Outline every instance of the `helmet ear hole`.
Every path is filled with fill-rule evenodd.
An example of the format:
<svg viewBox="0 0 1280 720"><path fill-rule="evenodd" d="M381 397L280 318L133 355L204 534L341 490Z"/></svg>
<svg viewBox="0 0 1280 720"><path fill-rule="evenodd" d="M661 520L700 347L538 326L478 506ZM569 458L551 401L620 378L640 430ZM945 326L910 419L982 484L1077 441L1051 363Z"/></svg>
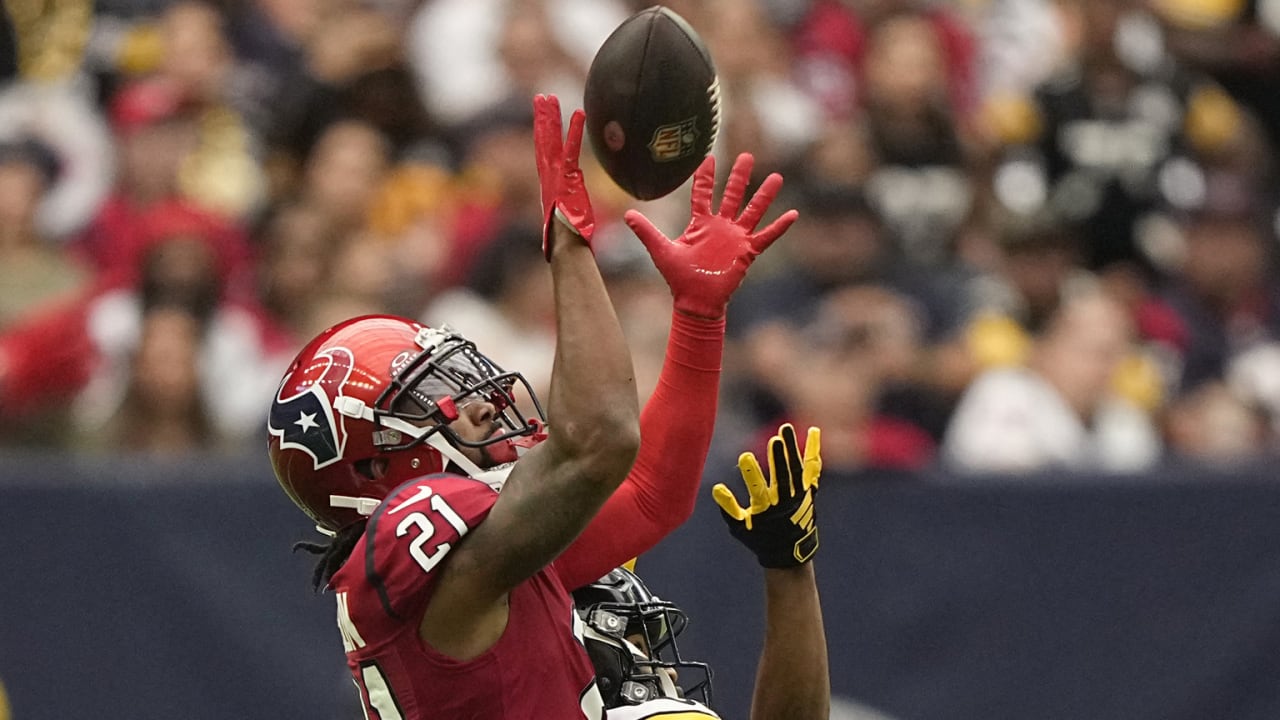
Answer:
<svg viewBox="0 0 1280 720"><path fill-rule="evenodd" d="M378 480L385 476L389 466L388 461L384 458L375 457L358 460L353 462L353 468L362 477L369 480Z"/></svg>

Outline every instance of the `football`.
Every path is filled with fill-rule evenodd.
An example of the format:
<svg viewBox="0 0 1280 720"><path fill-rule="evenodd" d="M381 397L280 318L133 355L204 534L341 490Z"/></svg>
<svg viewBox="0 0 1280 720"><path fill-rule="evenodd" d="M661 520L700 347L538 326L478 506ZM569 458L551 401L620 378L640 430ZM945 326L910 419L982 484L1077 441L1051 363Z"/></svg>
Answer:
<svg viewBox="0 0 1280 720"><path fill-rule="evenodd" d="M653 200L672 192L690 177L714 145L720 122L720 90L712 58L701 38L683 18L666 7L654 6L632 15L615 29L598 50L589 69L585 87L586 133L596 156L608 175L631 196L641 200Z"/></svg>

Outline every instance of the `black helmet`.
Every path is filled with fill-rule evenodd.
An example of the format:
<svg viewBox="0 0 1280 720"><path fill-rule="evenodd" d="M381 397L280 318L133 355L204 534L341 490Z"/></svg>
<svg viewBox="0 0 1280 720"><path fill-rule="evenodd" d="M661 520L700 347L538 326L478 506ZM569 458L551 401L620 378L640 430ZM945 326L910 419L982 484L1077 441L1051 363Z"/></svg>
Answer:
<svg viewBox="0 0 1280 720"><path fill-rule="evenodd" d="M661 697L690 697L699 699L708 706L712 705L711 670L706 663L686 661L680 655L675 638L687 625L687 616L676 606L653 595L639 578L629 570L620 567L610 572L596 582L575 590L573 595L576 608L585 625L584 642L597 674L597 683L607 708L636 704ZM672 681L668 668L676 671L679 686Z"/></svg>

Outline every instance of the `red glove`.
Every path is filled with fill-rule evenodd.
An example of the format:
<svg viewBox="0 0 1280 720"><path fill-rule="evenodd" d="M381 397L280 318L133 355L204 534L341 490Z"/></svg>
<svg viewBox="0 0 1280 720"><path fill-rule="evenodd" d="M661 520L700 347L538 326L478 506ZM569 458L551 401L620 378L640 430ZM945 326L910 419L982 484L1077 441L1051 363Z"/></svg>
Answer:
<svg viewBox="0 0 1280 720"><path fill-rule="evenodd" d="M635 210L627 211L624 220L645 246L673 293L675 309L689 315L707 319L717 319L723 316L730 297L740 284L753 260L788 229L798 217L797 210L791 209L759 232L753 232L774 199L782 184L782 176L770 173L739 217L741 205L749 180L754 159L748 152L738 156L727 182L718 215L711 210L715 172L714 158L708 155L694 175L691 219L682 236L674 240L667 238L642 214Z"/></svg>
<svg viewBox="0 0 1280 720"><path fill-rule="evenodd" d="M543 253L549 262L551 255L551 223L553 215L574 230L589 246L594 229L594 217L578 160L582 142L585 114L579 108L572 116L567 137L562 139L562 123L559 101L555 95L536 95L534 99L534 136L535 152L540 183L544 222L543 231Z"/></svg>

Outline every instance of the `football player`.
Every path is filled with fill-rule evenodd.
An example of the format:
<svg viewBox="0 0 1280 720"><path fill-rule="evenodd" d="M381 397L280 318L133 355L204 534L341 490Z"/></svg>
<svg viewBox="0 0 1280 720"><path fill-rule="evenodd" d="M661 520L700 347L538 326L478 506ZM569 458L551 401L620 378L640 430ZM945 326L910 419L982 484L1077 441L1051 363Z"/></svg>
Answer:
<svg viewBox="0 0 1280 720"><path fill-rule="evenodd" d="M634 210L625 216L672 289L674 310L667 356L658 385L636 426L636 393L626 346L590 250L594 220L578 164L584 117L575 111L564 139L559 104L553 95L535 98L535 146L546 222L543 242L555 286L558 337L546 417L523 375L501 369L458 333L391 317L360 317L328 329L304 348L283 379L270 412L269 455L282 488L332 541L306 547L322 555L313 581L334 591L348 665L370 718L602 718L604 710L568 590L581 586L649 548L690 515L713 430L726 304L753 260L797 218L793 210L755 231L783 180L772 174L743 208L752 157L741 155L728 178L719 210L713 211L714 162L709 158L695 174L691 221L682 236L669 240ZM516 397L531 397L535 419L521 414Z"/></svg>
<svg viewBox="0 0 1280 720"><path fill-rule="evenodd" d="M830 714L830 692L826 642L814 569L810 562L819 546L814 503L821 469L819 428L810 428L804 449L799 448L793 426L784 424L768 444L769 480L764 477L756 457L748 451L740 456L739 465L751 502L743 509L724 483L713 487L713 495L733 536L747 546L765 569L766 628L751 710L752 720L825 720ZM675 641L686 623L686 616L674 604L658 599L630 569L621 566L592 584L574 591L573 598L585 625L585 643L597 673L597 683L611 720L639 720L664 717L719 718L712 708L711 673L706 664L683 659Z"/></svg>

